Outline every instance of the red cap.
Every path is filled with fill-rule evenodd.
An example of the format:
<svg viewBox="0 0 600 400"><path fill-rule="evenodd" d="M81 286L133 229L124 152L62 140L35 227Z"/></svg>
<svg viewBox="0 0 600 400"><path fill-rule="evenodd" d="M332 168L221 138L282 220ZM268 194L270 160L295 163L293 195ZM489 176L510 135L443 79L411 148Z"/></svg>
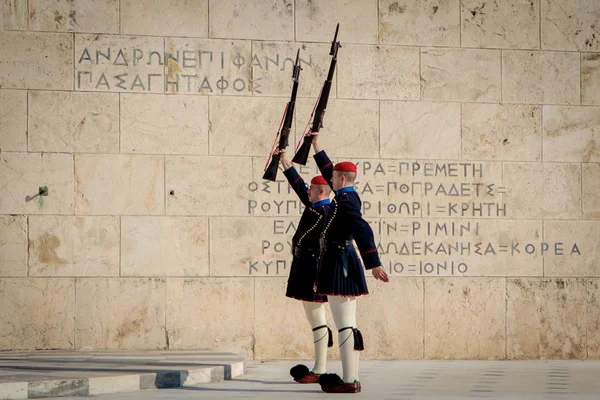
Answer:
<svg viewBox="0 0 600 400"><path fill-rule="evenodd" d="M357 172L357 168L355 164L351 162L345 161L343 162L337 163L334 168L335 171L348 172L352 172L356 173Z"/></svg>
<svg viewBox="0 0 600 400"><path fill-rule="evenodd" d="M327 183L325 179L320 175L313 177L310 183L312 184L319 185L327 185Z"/></svg>

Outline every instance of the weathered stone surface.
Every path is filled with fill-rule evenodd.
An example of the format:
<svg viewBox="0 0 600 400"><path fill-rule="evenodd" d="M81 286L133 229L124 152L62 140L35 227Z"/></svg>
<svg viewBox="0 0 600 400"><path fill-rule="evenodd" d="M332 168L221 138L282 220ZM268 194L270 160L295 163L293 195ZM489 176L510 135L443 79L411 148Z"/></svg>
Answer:
<svg viewBox="0 0 600 400"><path fill-rule="evenodd" d="M502 48L535 49L540 48L539 21L540 0L513 0L498 2L487 2L483 0L467 0L461 2L461 45L467 47Z"/></svg>
<svg viewBox="0 0 600 400"><path fill-rule="evenodd" d="M555 50L590 51L596 51L600 50L600 26L598 22L600 19L600 9L595 1L575 1L553 0L541 0L542 10L541 17L542 49Z"/></svg>
<svg viewBox="0 0 600 400"><path fill-rule="evenodd" d="M28 399L28 392L27 388L28 386L28 382L5 382L0 385L0 398L7 399Z"/></svg>
<svg viewBox="0 0 600 400"><path fill-rule="evenodd" d="M585 358L586 323L581 311L586 309L586 288L583 280L555 278L557 279L507 279L506 296L506 354L509 359L530 359L535 358L562 359Z"/></svg>
<svg viewBox="0 0 600 400"><path fill-rule="evenodd" d="M462 154L464 159L480 160L533 161L539 161L541 157L541 111L540 106L520 105L484 104L467 103L462 105Z"/></svg>
<svg viewBox="0 0 600 400"><path fill-rule="evenodd" d="M252 57L251 53L252 41L176 38L165 38L166 62L166 72L165 92L170 93L198 93L210 95L231 95L246 96L251 95L253 91L258 90L259 83L254 84L251 66Z"/></svg>
<svg viewBox="0 0 600 400"><path fill-rule="evenodd" d="M291 239L296 230L299 217L256 218L224 217L210 218L210 276L288 276L292 260L291 249Z"/></svg>
<svg viewBox="0 0 600 400"><path fill-rule="evenodd" d="M371 100L347 100L329 99L323 122L323 126L320 131L320 143L330 156L334 155L341 158L355 157L378 158L380 154L379 133L379 123L380 119L379 108L379 102ZM297 115L296 132L298 141L303 133L307 123L312 124L311 114L317 99L299 99L296 104ZM315 164L311 154L306 164ZM290 146L289 150L291 155L295 146Z"/></svg>
<svg viewBox="0 0 600 400"><path fill-rule="evenodd" d="M248 190L248 184L252 182L252 159L248 157L205 157L201 156L189 157L166 157L166 167L167 215L248 215L248 200L251 194Z"/></svg>
<svg viewBox="0 0 600 400"><path fill-rule="evenodd" d="M600 221L544 221L544 242L548 243L549 250L544 254L544 271L546 276L557 277L595 277L600 276L600 244L597 239L600 235Z"/></svg>
<svg viewBox="0 0 600 400"><path fill-rule="evenodd" d="M581 170L579 164L557 163L540 164L530 163L504 163L504 185L506 189L504 199L508 206L507 211L508 216L512 218L531 218L568 219L581 218Z"/></svg>
<svg viewBox="0 0 600 400"><path fill-rule="evenodd" d="M34 276L119 276L119 244L120 238L119 219L115 217L29 216L29 275Z"/></svg>
<svg viewBox="0 0 600 400"><path fill-rule="evenodd" d="M461 131L460 126L460 104L454 103L408 102L381 102L381 118L380 122L381 136L381 156L389 158L401 158L406 159L423 158L460 159L460 154Z"/></svg>
<svg viewBox="0 0 600 400"><path fill-rule="evenodd" d="M233 351L247 357L253 357L254 333L254 280L250 278L208 278L190 279L168 278L167 283L167 329L170 348L180 349L206 348L215 351Z"/></svg>
<svg viewBox="0 0 600 400"><path fill-rule="evenodd" d="M591 54L582 54L581 59L581 97L582 104L591 105L600 105L600 53L595 53Z"/></svg>
<svg viewBox="0 0 600 400"><path fill-rule="evenodd" d="M208 155L208 98L199 96L139 94L121 94L120 112L121 152L130 153L155 154L193 154Z"/></svg>
<svg viewBox="0 0 600 400"><path fill-rule="evenodd" d="M106 93L47 92L32 91L29 95L29 150L33 151L56 152L70 152L115 153L119 152L119 95Z"/></svg>
<svg viewBox="0 0 600 400"><path fill-rule="evenodd" d="M68 379L45 380L39 381L33 381L28 384L28 398L54 397L71 396L84 396L88 394L88 383L87 379L68 378Z"/></svg>
<svg viewBox="0 0 600 400"><path fill-rule="evenodd" d="M1 2L0 6L0 28L4 30L27 30L28 26L27 15L28 14L27 7L27 0L9 0Z"/></svg>
<svg viewBox="0 0 600 400"><path fill-rule="evenodd" d="M505 278L434 278L425 280L424 297L424 335L425 358L476 359L496 359L505 357Z"/></svg>
<svg viewBox="0 0 600 400"><path fill-rule="evenodd" d="M76 349L161 349L166 347L165 314L165 281L161 279L123 278L77 278L76 283L76 322L75 331Z"/></svg>
<svg viewBox="0 0 600 400"><path fill-rule="evenodd" d="M210 102L210 155L223 156L267 156L270 151L287 102L283 99L266 98L211 97ZM290 143L294 142L294 129L293 124L290 136Z"/></svg>
<svg viewBox="0 0 600 400"><path fill-rule="evenodd" d="M379 5L379 15L380 19L379 34L381 43L388 44L415 45L460 46L460 8L458 0L430 0L418 2L403 0L399 1L391 0L380 0Z"/></svg>
<svg viewBox="0 0 600 400"><path fill-rule="evenodd" d="M0 89L0 148L4 151L27 151L27 91L19 90L8 90Z"/></svg>
<svg viewBox="0 0 600 400"><path fill-rule="evenodd" d="M27 276L27 216L14 216L0 216L0 276L4 277Z"/></svg>
<svg viewBox="0 0 600 400"><path fill-rule="evenodd" d="M120 4L121 22L121 33L126 34L160 36L207 37L208 33L208 0L198 0L191 2L184 0L122 0Z"/></svg>
<svg viewBox="0 0 600 400"><path fill-rule="evenodd" d="M128 215L159 215L164 214L164 166L163 157L156 156L84 154L75 156L76 173L75 204L76 214L115 215L123 214Z"/></svg>
<svg viewBox="0 0 600 400"><path fill-rule="evenodd" d="M208 257L208 218L139 217L122 217L121 222L121 276L204 276L209 274Z"/></svg>
<svg viewBox="0 0 600 400"><path fill-rule="evenodd" d="M0 158L0 214L73 214L73 179L74 173L73 156L68 154L20 153L1 153ZM48 187L48 196L39 196L39 189L44 186Z"/></svg>
<svg viewBox="0 0 600 400"><path fill-rule="evenodd" d="M319 94L324 83L327 78L331 60L329 53L331 45L319 43L279 42L268 42L261 41L252 43L252 78L254 95L281 96L289 99L291 94L293 84L292 73L297 51L300 50L299 56L301 69L299 77L298 97L313 97ZM336 74L334 74L330 94L330 99L337 97L337 91ZM297 113L298 117L305 119L306 115Z"/></svg>
<svg viewBox="0 0 600 400"><path fill-rule="evenodd" d="M103 377L101 376L88 378L89 394L91 396L103 394L107 394L129 392L136 392L140 390L140 375L123 375L121 376L111 376Z"/></svg>
<svg viewBox="0 0 600 400"><path fill-rule="evenodd" d="M545 104L580 104L580 62L578 53L506 50L502 52L502 101L510 103Z"/></svg>
<svg viewBox="0 0 600 400"><path fill-rule="evenodd" d="M582 166L582 195L583 199L582 203L583 211L583 218L590 219L600 219L600 163L584 163Z"/></svg>
<svg viewBox="0 0 600 400"><path fill-rule="evenodd" d="M598 309L600 309L600 279L590 279L585 281L587 289L587 311L586 315L587 327L587 358L596 359L600 358L600 313L598 313Z"/></svg>
<svg viewBox="0 0 600 400"><path fill-rule="evenodd" d="M378 5L376 0L299 0L295 2L296 12L296 40L307 41L330 42L333 38L336 23L340 24L338 39L341 43L369 43L376 44L378 39Z"/></svg>
<svg viewBox="0 0 600 400"><path fill-rule="evenodd" d="M360 99L385 99L420 100L419 65L419 48L407 47L347 45L339 50L337 67L338 83L338 97Z"/></svg>
<svg viewBox="0 0 600 400"><path fill-rule="evenodd" d="M92 2L84 0L29 0L29 29L35 31L68 32L110 33L115 34L119 33L119 0L96 0Z"/></svg>
<svg viewBox="0 0 600 400"><path fill-rule="evenodd" d="M210 17L209 22L209 36L217 38L233 38L267 40L294 40L294 3L290 0L277 0L271 1L263 0L255 1L250 3L242 0L209 0Z"/></svg>
<svg viewBox="0 0 600 400"><path fill-rule="evenodd" d="M0 32L0 87L5 88L73 90L73 34L52 34L12 32Z"/></svg>
<svg viewBox="0 0 600 400"><path fill-rule="evenodd" d="M166 89L164 62L164 39L156 37L122 37L111 35L83 35L75 35L75 45L74 60L75 64L74 83L75 90L92 91L164 93ZM71 69L70 76L74 75ZM72 52L68 57L73 57Z"/></svg>
<svg viewBox="0 0 600 400"><path fill-rule="evenodd" d="M545 106L543 114L544 124L543 157L545 161L584 162L600 162L600 107L573 107Z"/></svg>
<svg viewBox="0 0 600 400"><path fill-rule="evenodd" d="M421 53L421 80L423 100L442 101L501 102L501 52L497 50L459 49L424 48Z"/></svg>
<svg viewBox="0 0 600 400"><path fill-rule="evenodd" d="M0 310L0 320L6 321L0 325L0 335L3 339L0 343L0 350L73 349L74 303L74 284L73 279L38 279L32 278L12 279L0 279L0 298L2 298L2 306Z"/></svg>
<svg viewBox="0 0 600 400"><path fill-rule="evenodd" d="M383 283L371 278L371 274L366 272L370 295L359 298L357 302L357 325L365 339L365 349L360 358L371 359L423 359L423 332L424 328L423 313L423 280L419 278L403 279L394 278L387 283ZM337 337L334 333L334 338L337 344Z"/></svg>

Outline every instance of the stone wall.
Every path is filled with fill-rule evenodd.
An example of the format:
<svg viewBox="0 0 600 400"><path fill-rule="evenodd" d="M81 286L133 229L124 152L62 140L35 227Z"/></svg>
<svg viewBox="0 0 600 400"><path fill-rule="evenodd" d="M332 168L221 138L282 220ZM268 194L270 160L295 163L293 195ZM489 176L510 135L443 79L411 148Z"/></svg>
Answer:
<svg viewBox="0 0 600 400"><path fill-rule="evenodd" d="M291 143L301 138L329 66L329 44L338 21L342 45L321 141L333 158L356 161L365 216L373 226L384 266L392 277L388 285L367 278L372 295L359 299L358 320L366 341L365 359L475 359L600 358L600 56L600 4L595 0L430 0L424 1L378 0L4 0L0 10L0 350L63 349L180 349L203 348L234 351L255 359L311 357L312 337L299 302L283 297L290 263L289 243L302 208L280 173L275 184L260 179L290 91L292 58L300 47L303 67ZM307 178L318 172L312 162L299 170ZM42 186L48 187L48 196L38 195Z"/></svg>

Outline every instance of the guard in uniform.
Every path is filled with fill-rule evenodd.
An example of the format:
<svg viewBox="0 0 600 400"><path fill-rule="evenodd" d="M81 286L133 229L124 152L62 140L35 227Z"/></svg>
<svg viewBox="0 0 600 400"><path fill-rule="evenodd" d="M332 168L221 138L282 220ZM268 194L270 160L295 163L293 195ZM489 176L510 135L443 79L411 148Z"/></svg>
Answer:
<svg viewBox="0 0 600 400"><path fill-rule="evenodd" d="M335 192L335 196L327 213L320 241L321 254L316 285L316 294L327 295L337 329L343 372L342 379L336 374L323 374L318 381L324 391L332 393L356 393L362 391L358 376L359 351L364 350L363 339L356 323L356 297L368 294L363 266L353 244L354 240L359 250L366 270L371 270L375 278L387 283L389 279L381 264L376 247L372 230L361 214L361 201L354 189L354 182L356 178L356 165L350 162L340 162L334 166L330 159L318 144L318 135L311 132L313 136L314 157L323 176Z"/></svg>
<svg viewBox="0 0 600 400"><path fill-rule="evenodd" d="M330 195L331 189L321 175L312 179L309 188L286 156L285 151L278 150L286 179L306 207L298 224L298 228L292 239L292 246L293 258L285 296L302 301L307 318L313 332L313 337L315 353L315 361L312 371L303 365L296 365L289 372L297 383L317 383L319 377L326 372L327 347L332 347L333 343L332 333L326 322L325 309L326 297L315 293L314 286L318 269L318 263L320 251L319 244L319 238L324 226L325 216L331 203Z"/></svg>

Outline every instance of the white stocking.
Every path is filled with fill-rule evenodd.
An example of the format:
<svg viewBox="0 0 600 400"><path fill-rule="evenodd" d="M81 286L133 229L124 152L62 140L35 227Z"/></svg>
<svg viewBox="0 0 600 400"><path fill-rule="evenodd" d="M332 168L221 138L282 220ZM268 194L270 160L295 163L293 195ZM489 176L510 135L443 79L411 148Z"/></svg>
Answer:
<svg viewBox="0 0 600 400"><path fill-rule="evenodd" d="M338 330L338 338L343 370L343 376L342 378L345 383L352 383L359 380L358 373L358 351L354 350L354 335L352 329L347 329L339 332L340 329L348 327L356 328L356 297L327 296L328 298L335 324Z"/></svg>
<svg viewBox="0 0 600 400"><path fill-rule="evenodd" d="M327 347L329 339L327 326L313 331L313 337L315 353L315 363L312 372L316 374L321 374L326 372L327 352ZM306 315L309 323L312 329L322 326L326 326L325 303L311 302L303 302Z"/></svg>

